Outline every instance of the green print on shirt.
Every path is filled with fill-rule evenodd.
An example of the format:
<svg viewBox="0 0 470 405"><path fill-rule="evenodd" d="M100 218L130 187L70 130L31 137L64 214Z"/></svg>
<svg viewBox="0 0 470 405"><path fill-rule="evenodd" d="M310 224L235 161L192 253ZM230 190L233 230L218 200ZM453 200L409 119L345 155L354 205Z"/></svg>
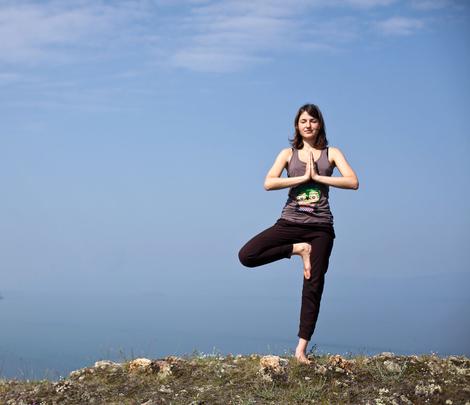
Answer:
<svg viewBox="0 0 470 405"><path fill-rule="evenodd" d="M317 187L307 186L303 186L299 188L298 193L296 197L296 201L299 206L304 206L313 204L319 201L321 197L321 192L319 188Z"/></svg>

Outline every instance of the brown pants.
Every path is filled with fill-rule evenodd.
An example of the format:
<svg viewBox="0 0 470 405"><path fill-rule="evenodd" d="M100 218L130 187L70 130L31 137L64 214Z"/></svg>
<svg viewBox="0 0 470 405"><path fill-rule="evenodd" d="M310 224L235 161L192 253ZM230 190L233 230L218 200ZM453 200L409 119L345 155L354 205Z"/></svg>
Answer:
<svg viewBox="0 0 470 405"><path fill-rule="evenodd" d="M325 275L327 270L335 236L333 225L327 224L301 224L279 219L273 226L261 232L246 243L239 252L239 260L245 267L255 267L282 259L291 257L294 243L305 242L312 244L312 250L310 258L312 267L310 279L303 279L302 301L298 337L309 341L313 334L319 313L321 297L323 292Z"/></svg>

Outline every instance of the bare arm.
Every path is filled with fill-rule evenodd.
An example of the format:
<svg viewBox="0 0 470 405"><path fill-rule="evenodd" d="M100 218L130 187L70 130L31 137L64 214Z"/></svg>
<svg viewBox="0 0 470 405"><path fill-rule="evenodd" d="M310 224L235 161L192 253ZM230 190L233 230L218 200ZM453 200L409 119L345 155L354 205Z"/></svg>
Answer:
<svg viewBox="0 0 470 405"><path fill-rule="evenodd" d="M264 186L265 190L275 190L290 187L296 186L302 183L306 182L310 180L310 164L307 165L306 173L302 176L295 177L281 178L282 171L286 168L288 160L291 155L291 150L287 148L281 151L277 157L273 165L267 174L265 179Z"/></svg>
<svg viewBox="0 0 470 405"><path fill-rule="evenodd" d="M333 160L336 166L340 172L342 176L341 177L323 176L319 175L315 172L312 176L313 180L317 182L340 188L357 190L359 187L359 182L357 177L354 171L349 164L340 149L334 147L330 147L330 153Z"/></svg>

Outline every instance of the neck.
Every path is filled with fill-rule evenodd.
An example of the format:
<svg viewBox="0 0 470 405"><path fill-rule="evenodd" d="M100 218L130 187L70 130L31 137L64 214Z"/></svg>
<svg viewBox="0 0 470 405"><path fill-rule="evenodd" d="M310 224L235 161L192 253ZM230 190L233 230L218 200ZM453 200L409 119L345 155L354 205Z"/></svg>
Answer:
<svg viewBox="0 0 470 405"><path fill-rule="evenodd" d="M309 150L315 150L317 149L313 146L314 144L313 140L305 140L304 138L303 143L304 144L303 148L308 151Z"/></svg>

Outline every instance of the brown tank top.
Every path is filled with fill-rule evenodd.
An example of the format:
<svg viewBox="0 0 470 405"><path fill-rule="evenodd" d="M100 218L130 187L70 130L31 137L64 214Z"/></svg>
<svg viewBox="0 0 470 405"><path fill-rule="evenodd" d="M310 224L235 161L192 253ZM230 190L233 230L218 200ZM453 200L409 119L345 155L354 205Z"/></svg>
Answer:
<svg viewBox="0 0 470 405"><path fill-rule="evenodd" d="M330 209L329 202L329 186L321 183L310 181L290 188L287 201L282 211L281 218L293 222L311 224L309 223L329 224L333 225L333 216ZM306 163L300 160L298 150L293 147L293 153L287 168L288 177L295 177L305 175ZM328 148L324 148L321 152L319 159L315 161L317 172L323 176L331 176L335 167L328 161Z"/></svg>

